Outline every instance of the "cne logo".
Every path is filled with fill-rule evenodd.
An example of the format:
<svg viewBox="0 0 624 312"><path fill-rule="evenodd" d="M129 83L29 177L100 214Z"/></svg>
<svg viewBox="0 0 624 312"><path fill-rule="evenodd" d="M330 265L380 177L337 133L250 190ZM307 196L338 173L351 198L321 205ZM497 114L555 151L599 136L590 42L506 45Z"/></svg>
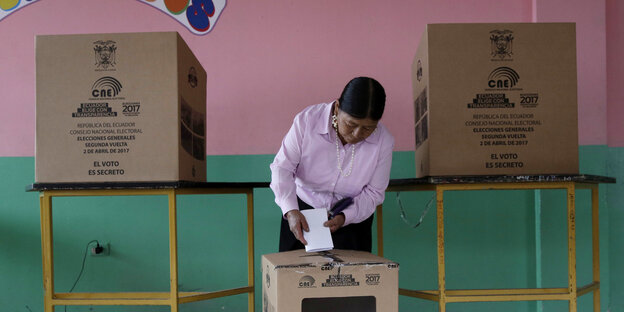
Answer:
<svg viewBox="0 0 624 312"><path fill-rule="evenodd" d="M513 32L509 30L494 30L490 32L491 48L491 57L499 57L501 60L507 57L511 58L513 54Z"/></svg>
<svg viewBox="0 0 624 312"><path fill-rule="evenodd" d="M117 49L115 41L110 40L102 41L104 40L99 40L94 42L95 62L96 67L99 68L107 69L116 65L116 51Z"/></svg>
<svg viewBox="0 0 624 312"><path fill-rule="evenodd" d="M489 75L488 80L488 85L490 88L503 89L509 89L515 86L518 82L520 77L516 71L511 68L507 67L498 67L492 71Z"/></svg>
<svg viewBox="0 0 624 312"><path fill-rule="evenodd" d="M315 288L315 280L312 276L308 275L304 275L299 281L298 287L301 288Z"/></svg>
<svg viewBox="0 0 624 312"><path fill-rule="evenodd" d="M114 78L109 76L105 76L96 80L92 87L91 95L96 98L107 98L116 97L120 92L122 88L121 84L118 80Z"/></svg>

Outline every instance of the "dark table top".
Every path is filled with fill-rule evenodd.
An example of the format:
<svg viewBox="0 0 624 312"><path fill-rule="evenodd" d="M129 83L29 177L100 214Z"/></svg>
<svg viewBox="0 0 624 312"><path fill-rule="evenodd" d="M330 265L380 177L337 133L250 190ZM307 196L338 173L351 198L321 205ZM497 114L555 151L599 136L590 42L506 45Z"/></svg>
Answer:
<svg viewBox="0 0 624 312"><path fill-rule="evenodd" d="M436 176L413 179L394 179L389 181L391 186L399 186L413 184L463 184L486 183L503 183L542 182L572 182L593 184L606 183L616 183L616 179L612 177L580 174L572 175L553 174L551 175L489 175L467 176Z"/></svg>
<svg viewBox="0 0 624 312"><path fill-rule="evenodd" d="M400 186L422 184L463 184L486 183L512 183L535 182L571 182L595 184L602 183L616 183L616 179L611 177L579 174L581 175L523 175L511 176L507 175L487 176L438 176L418 178L396 179L390 179L389 186ZM251 188L269 188L269 182L200 182L178 181L172 181L168 182L111 182L67 183L35 183L26 186L26 191L72 190L91 190L114 189L148 189L191 188L238 188L242 189Z"/></svg>

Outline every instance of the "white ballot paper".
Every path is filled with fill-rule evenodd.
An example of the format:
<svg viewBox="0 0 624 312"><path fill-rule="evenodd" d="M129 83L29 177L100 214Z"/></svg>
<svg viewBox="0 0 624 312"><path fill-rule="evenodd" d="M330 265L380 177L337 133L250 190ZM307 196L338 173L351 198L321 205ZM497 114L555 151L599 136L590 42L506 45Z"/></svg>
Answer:
<svg viewBox="0 0 624 312"><path fill-rule="evenodd" d="M328 220L328 215L326 209L307 209L300 212L305 216L310 232L303 231L304 237L308 244L305 246L306 252L313 252L329 250L334 248L330 230L328 227L323 226L323 223Z"/></svg>

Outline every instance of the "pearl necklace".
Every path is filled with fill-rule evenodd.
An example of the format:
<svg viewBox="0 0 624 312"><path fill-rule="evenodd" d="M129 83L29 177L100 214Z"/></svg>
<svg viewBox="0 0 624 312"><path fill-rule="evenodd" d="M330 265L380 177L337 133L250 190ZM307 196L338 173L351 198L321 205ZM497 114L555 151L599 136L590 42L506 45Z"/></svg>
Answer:
<svg viewBox="0 0 624 312"><path fill-rule="evenodd" d="M354 143L351 147L351 159L348 171L346 174L343 171L342 166L342 162L340 158L340 155L339 138L337 130L334 127L334 129L336 133L335 143L336 147L337 163L337 167L343 177L347 177L351 175L353 166L354 158L354 152L355 146Z"/></svg>

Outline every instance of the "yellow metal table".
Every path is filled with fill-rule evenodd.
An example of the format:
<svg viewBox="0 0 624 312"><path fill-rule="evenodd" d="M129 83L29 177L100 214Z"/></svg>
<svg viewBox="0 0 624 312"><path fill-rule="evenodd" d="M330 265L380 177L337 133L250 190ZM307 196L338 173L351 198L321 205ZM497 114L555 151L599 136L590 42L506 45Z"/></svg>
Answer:
<svg viewBox="0 0 624 312"><path fill-rule="evenodd" d="M41 225L45 312L53 312L54 306L61 305L157 305L170 306L172 311L178 311L178 304L248 293L249 312L254 310L253 188L267 188L269 183L225 183L156 182L152 183L128 183L32 184L26 190L40 192ZM584 175L566 176L552 175L548 176L487 176L465 177L430 177L418 179L405 179L391 180L387 191L435 191L437 199L437 234L438 290L419 290L399 289L400 295L420 298L439 302L439 311L446 312L446 303L457 302L515 301L546 300L565 300L569 302L569 311L576 311L577 297L593 292L594 298L594 312L600 312L599 224L598 215L598 184L603 183L615 183L615 179L607 177ZM537 189L565 189L567 194L568 256L568 286L564 288L451 290L446 288L444 229L444 191L495 190L533 190ZM101 293L55 293L54 286L52 235L52 198L72 196L116 196L121 195L167 195L169 203L170 277L170 292ZM178 290L176 196L190 194L247 194L248 258L248 285L238 288L209 292L182 292ZM592 228L593 282L578 288L576 277L575 189L591 189ZM378 206L377 213L378 254L383 257L383 221L382 206Z"/></svg>
<svg viewBox="0 0 624 312"><path fill-rule="evenodd" d="M565 300L569 302L569 312L577 311L577 297L593 292L593 302L594 312L600 312L600 276L599 253L599 208L598 187L599 183L615 183L615 178L589 175L549 175L547 176L498 176L430 177L418 179L391 180L387 191L435 191L437 206L437 242L438 290L416 290L400 289L398 294L439 302L439 312L446 312L446 303L461 302L515 301L548 300ZM539 189L561 189L566 190L567 197L568 269L568 284L566 288L508 289L452 290L446 288L444 226L444 191L496 190L537 190ZM592 258L593 280L590 284L578 287L576 277L575 189L591 189L592 233ZM377 209L378 254L383 257L383 228L382 209L380 205Z"/></svg>
<svg viewBox="0 0 624 312"><path fill-rule="evenodd" d="M170 306L172 312L178 311L179 304L247 293L248 297L248 308L250 312L254 311L254 265L253 188L268 187L268 183L247 183L173 182L147 182L145 183L37 183L27 187L27 191L39 191L40 197L41 231L44 295L44 312L54 312L54 306L73 305L149 305ZM127 292L97 293L57 293L54 289L52 198L57 197L84 196L121 196L135 195L164 195L168 196L170 273L170 292ZM178 254L177 231L177 215L176 200L178 195L190 195L193 194L245 194L247 198L247 226L248 284L242 287L211 292L183 292L178 290Z"/></svg>

